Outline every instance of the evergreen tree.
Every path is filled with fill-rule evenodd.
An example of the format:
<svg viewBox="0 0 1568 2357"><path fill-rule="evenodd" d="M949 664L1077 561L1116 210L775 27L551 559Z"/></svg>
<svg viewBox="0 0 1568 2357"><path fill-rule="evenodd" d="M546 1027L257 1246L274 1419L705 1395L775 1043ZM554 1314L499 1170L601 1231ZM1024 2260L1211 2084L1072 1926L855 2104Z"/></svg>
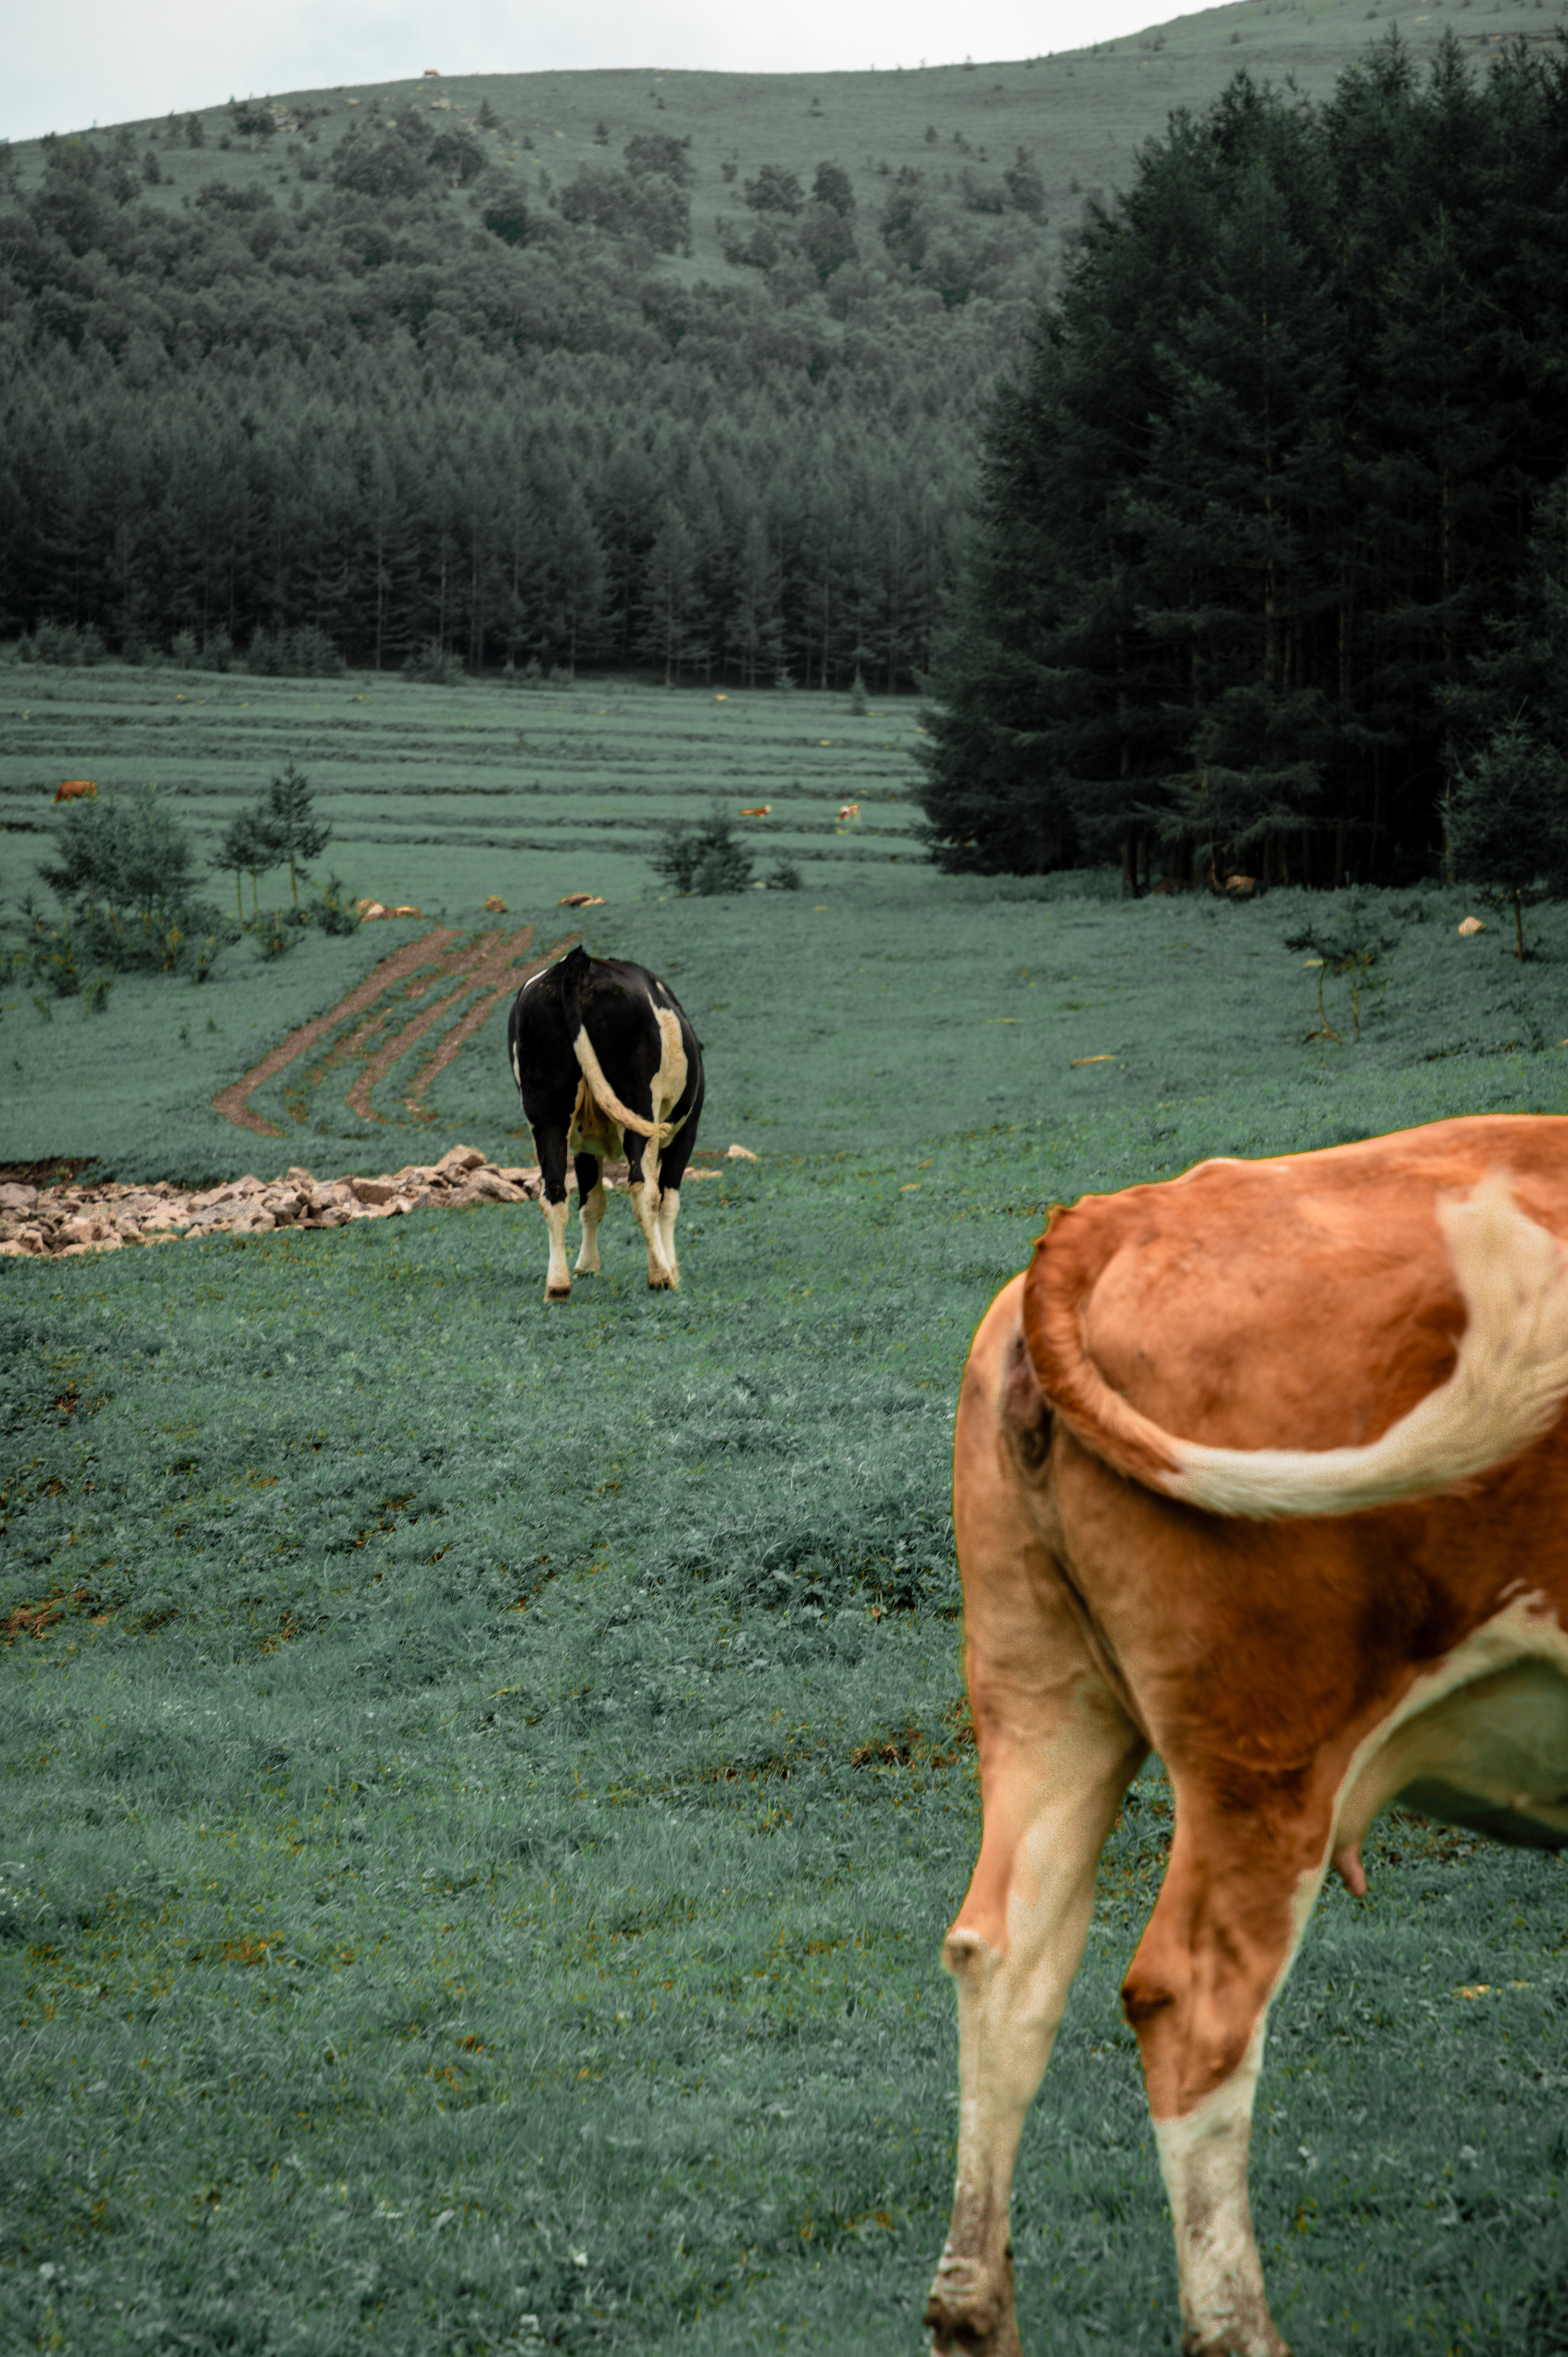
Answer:
<svg viewBox="0 0 1568 2357"><path fill-rule="evenodd" d="M281 863L283 856L266 804L259 802L237 813L222 833L214 866L235 876L238 916L243 920L242 877L249 873L252 885L252 917L259 916L258 875Z"/></svg>
<svg viewBox="0 0 1568 2357"><path fill-rule="evenodd" d="M697 633L697 544L679 507L670 500L646 561L641 608L644 624L640 642L643 651L663 665L666 686L673 685L683 664L701 658L702 647Z"/></svg>
<svg viewBox="0 0 1568 2357"><path fill-rule="evenodd" d="M1486 746L1458 768L1445 800L1444 819L1455 873L1491 887L1514 912L1517 956L1521 962L1526 956L1521 904L1538 891L1559 897L1568 891L1568 750L1544 743L1521 719L1508 722Z"/></svg>
<svg viewBox="0 0 1568 2357"><path fill-rule="evenodd" d="M294 907L298 907L298 871L320 855L331 836L332 827L314 815L312 793L306 777L297 770L291 756L283 773L272 779L267 794L266 821L271 844L275 846L279 865L285 860L289 867Z"/></svg>

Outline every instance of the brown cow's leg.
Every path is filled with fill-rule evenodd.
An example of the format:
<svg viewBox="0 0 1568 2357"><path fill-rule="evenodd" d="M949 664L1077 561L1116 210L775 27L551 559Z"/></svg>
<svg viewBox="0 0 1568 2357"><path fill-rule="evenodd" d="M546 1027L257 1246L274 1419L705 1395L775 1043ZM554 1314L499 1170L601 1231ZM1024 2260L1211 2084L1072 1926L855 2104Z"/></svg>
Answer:
<svg viewBox="0 0 1568 2357"><path fill-rule="evenodd" d="M1259 1793L1253 1809L1230 1779L1223 1796L1175 1772L1177 1825L1162 1891L1123 1983L1123 2004L1140 2041L1160 2158L1175 2225L1186 2357L1290 2357L1270 2315L1250 2213L1247 2181L1251 2116L1269 2004L1285 1973L1324 1877L1326 1824L1308 1827L1298 1810L1281 1807L1278 1794Z"/></svg>
<svg viewBox="0 0 1568 2357"><path fill-rule="evenodd" d="M1026 2112L1043 2075L1086 1936L1093 1902L1096 1863L1126 1786L1147 1749L1096 1666L1038 1525L1039 1499L1003 1420L1018 1313L1016 1286L1007 1288L982 1325L966 1371L955 1437L954 1512L965 1600L965 1666L980 1756L983 1815L982 1851L965 1900L945 1942L943 1961L958 1986L961 2100L953 2221L926 2309L935 2352L1011 2357L1018 2351L1008 2229L1009 2190Z"/></svg>

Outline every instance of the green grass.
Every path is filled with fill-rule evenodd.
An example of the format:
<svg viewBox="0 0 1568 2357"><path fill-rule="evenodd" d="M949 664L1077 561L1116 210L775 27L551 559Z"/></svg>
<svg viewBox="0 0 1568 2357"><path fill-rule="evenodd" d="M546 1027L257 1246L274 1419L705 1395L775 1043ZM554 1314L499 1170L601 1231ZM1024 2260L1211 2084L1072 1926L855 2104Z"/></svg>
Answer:
<svg viewBox="0 0 1568 2357"><path fill-rule="evenodd" d="M181 1245L0 1271L0 2343L5 2350L478 2352L908 2349L947 2219L956 2083L951 2001L936 1956L974 1857L979 1811L961 1703L947 1486L950 1407L970 1331L1057 1198L1176 1170L1206 1153L1299 1148L1467 1109L1564 1110L1568 911L1537 917L1542 955L1520 970L1500 929L1461 942L1457 893L1378 896L1386 950L1359 1044L1316 1041L1316 979L1287 944L1305 902L1117 901L940 879L832 854L802 894L661 902L635 879L584 931L671 974L709 1046L712 1147L738 1136L761 1155L687 1192L681 1296L649 1296L626 1209L612 1202L601 1277L545 1310L543 1223L531 1206ZM1276 2016L1260 2098L1253 2203L1279 2321L1299 2351L1548 2352L1568 2270L1563 2220L1561 1864L1391 1819L1369 1844L1369 1899L1328 1890ZM229 1168L371 1167L463 1136L521 1153L499 1039L482 1034L436 1086L424 1127L226 1137L209 1099L284 1030L335 998L399 937L384 926L207 984L121 985L102 1018L5 1001L0 1050L12 1063L0 1153L91 1151L145 1176L174 1151ZM1135 2053L1115 1993L1159 1875L1169 1812L1151 1770L1106 1854L1097 1927L1021 2163L1015 2226L1025 2345L1066 2353L1175 2346L1175 2271ZM735 716L657 698L703 748ZM234 791L265 760L233 729ZM507 921L558 921L542 892Z"/></svg>

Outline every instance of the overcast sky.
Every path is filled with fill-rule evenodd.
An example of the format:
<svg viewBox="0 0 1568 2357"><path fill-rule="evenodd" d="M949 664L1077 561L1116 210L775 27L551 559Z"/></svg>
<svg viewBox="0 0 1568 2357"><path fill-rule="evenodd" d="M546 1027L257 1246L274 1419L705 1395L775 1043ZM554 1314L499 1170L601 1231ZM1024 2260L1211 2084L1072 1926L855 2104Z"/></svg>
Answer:
<svg viewBox="0 0 1568 2357"><path fill-rule="evenodd" d="M231 98L417 76L429 66L445 73L641 67L787 73L1015 59L1079 47L1169 19L1171 0L972 0L968 6L938 6L933 0L794 0L794 5L741 8L732 0L595 0L587 6L526 6L506 0L263 0L248 8L200 0L15 0L0 73L0 137L19 139L220 104Z"/></svg>

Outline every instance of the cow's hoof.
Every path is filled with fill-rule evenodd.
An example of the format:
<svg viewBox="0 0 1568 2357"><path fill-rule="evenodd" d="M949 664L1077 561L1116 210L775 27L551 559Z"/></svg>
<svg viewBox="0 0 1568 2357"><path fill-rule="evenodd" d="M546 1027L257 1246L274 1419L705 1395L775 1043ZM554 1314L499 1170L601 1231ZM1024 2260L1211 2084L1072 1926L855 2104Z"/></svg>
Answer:
<svg viewBox="0 0 1568 2357"><path fill-rule="evenodd" d="M650 1273L648 1281L649 1290L671 1290L671 1280L663 1274L655 1275Z"/></svg>
<svg viewBox="0 0 1568 2357"><path fill-rule="evenodd" d="M571 1288L568 1285L558 1286L547 1286L545 1297L547 1301L567 1301L570 1297Z"/></svg>

